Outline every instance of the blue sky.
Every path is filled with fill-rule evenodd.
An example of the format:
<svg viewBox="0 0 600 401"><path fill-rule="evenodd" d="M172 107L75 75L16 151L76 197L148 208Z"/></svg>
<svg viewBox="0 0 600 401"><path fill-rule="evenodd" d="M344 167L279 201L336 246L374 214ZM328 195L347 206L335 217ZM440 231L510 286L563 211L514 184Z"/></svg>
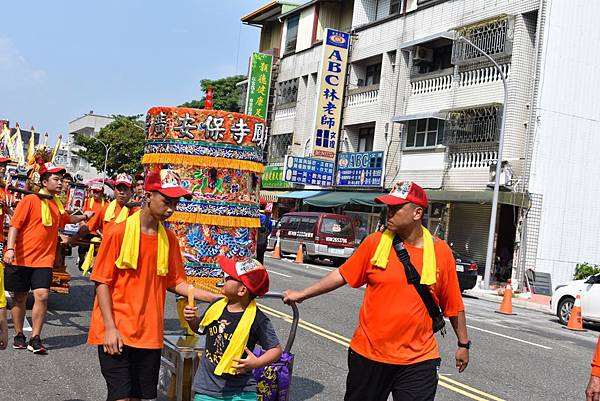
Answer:
<svg viewBox="0 0 600 401"><path fill-rule="evenodd" d="M0 23L0 117L27 128L34 126L38 132L48 131L53 140L61 133L66 133L68 122L92 110L97 114L144 114L149 107L157 105L176 105L201 96L199 81L206 78L213 79L235 74L246 74L249 55L258 48L259 28L241 25L240 17L265 4L269 0L190 0L186 1L128 0L79 1L75 0L31 0L26 2L18 1L3 1Z"/></svg>

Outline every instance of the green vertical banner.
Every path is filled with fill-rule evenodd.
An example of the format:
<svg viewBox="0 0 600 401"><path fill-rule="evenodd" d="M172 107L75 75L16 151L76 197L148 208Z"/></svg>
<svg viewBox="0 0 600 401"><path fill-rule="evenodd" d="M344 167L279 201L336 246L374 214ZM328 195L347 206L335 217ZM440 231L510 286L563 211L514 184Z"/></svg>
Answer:
<svg viewBox="0 0 600 401"><path fill-rule="evenodd" d="M252 54L250 65L250 70L248 76L248 89L245 110L245 114L259 117L266 120L268 108L270 88L272 63L273 59L272 55L264 54L256 52Z"/></svg>
<svg viewBox="0 0 600 401"><path fill-rule="evenodd" d="M284 166L271 166L267 165L269 166L265 166L264 172L262 176L262 188L292 188L292 183L284 181L283 177L284 175Z"/></svg>

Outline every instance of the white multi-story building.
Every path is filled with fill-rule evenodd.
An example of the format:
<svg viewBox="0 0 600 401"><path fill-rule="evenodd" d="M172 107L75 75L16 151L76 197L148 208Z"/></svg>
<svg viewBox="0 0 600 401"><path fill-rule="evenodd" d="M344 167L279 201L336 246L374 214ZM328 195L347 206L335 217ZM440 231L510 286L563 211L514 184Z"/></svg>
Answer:
<svg viewBox="0 0 600 401"><path fill-rule="evenodd" d="M600 5L590 1L526 0L313 0L287 11L288 4L274 2L242 18L242 22L262 26L259 51L275 54L273 110L269 117L270 133L268 164L281 163L285 154L310 155L314 123L323 28L328 27L350 32L352 39L346 86L340 152L385 151L386 161L385 190L400 180L413 180L426 188L431 201L428 226L447 239L459 253L472 257L483 271L491 209L493 170L497 159L502 112L506 107L506 114L501 183L494 254L499 266L513 267L512 276L522 282L526 269L551 273L554 285L570 280L577 262L600 263L600 251L595 243L600 229L600 208L594 206L600 187L593 183L600 169L591 153L600 147L599 127L600 113L593 105L600 86L597 70L600 65L581 48L600 36L594 20ZM508 100L505 105L501 73L483 56L459 37L467 38L492 56L508 79Z"/></svg>
<svg viewBox="0 0 600 401"><path fill-rule="evenodd" d="M65 165L70 172L80 174L85 178L93 178L98 176L98 171L85 159L75 153L83 149L74 142L77 135L83 135L89 137L94 137L99 134L101 129L113 121L112 117L95 114L91 110L90 112L69 122L68 129L68 135L65 142L62 143L57 154L57 164Z"/></svg>

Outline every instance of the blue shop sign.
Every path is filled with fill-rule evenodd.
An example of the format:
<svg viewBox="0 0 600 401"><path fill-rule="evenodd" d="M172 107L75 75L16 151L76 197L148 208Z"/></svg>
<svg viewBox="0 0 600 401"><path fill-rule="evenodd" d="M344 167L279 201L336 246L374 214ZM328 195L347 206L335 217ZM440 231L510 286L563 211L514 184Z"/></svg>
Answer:
<svg viewBox="0 0 600 401"><path fill-rule="evenodd" d="M335 165L334 162L330 161L286 155L284 165L284 181L294 183L323 186L333 186L333 174Z"/></svg>
<svg viewBox="0 0 600 401"><path fill-rule="evenodd" d="M336 177L336 186L367 187L380 187L383 185L384 169L384 152L359 152L355 153L344 153L338 154L338 165Z"/></svg>

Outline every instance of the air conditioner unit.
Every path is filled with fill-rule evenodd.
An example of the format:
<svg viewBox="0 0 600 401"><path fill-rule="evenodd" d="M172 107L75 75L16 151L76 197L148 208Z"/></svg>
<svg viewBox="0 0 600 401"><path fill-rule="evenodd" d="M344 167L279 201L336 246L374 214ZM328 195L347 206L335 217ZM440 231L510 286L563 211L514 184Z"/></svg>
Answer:
<svg viewBox="0 0 600 401"><path fill-rule="evenodd" d="M425 48L427 47L416 46L413 53L413 62L416 63L429 63L433 61L433 49Z"/></svg>

